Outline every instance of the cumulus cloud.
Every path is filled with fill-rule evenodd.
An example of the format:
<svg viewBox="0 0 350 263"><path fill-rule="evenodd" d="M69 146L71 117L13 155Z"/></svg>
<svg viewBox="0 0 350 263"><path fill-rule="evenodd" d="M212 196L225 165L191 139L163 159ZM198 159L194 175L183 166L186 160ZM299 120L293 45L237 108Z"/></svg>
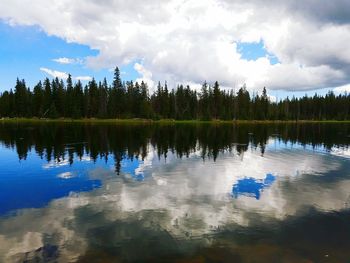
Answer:
<svg viewBox="0 0 350 263"><path fill-rule="evenodd" d="M134 69L138 72L141 77L135 80L139 82L143 81L149 85L151 89L154 87L154 81L152 79L152 72L146 69L145 69L143 65L139 63L135 63L134 65Z"/></svg>
<svg viewBox="0 0 350 263"><path fill-rule="evenodd" d="M68 74L66 72L56 71L58 70L53 70L43 67L41 67L40 70L46 73L52 77L56 78L56 77L60 79L66 79L68 78Z"/></svg>
<svg viewBox="0 0 350 263"><path fill-rule="evenodd" d="M58 63L61 64L80 64L83 62L79 59L70 58L64 57L59 58L53 59L53 61Z"/></svg>
<svg viewBox="0 0 350 263"><path fill-rule="evenodd" d="M68 78L68 73L60 71L50 69L43 67L41 67L40 70L46 73L52 77L55 78L63 79L64 80ZM92 77L90 76L76 76L72 79L83 81L91 81L92 79Z"/></svg>
<svg viewBox="0 0 350 263"><path fill-rule="evenodd" d="M110 0L106 1L79 0L75 1L61 0L55 2L22 0L5 0L0 2L0 17L14 25L39 25L47 34L58 36L69 42L84 44L100 51L97 56L87 57L85 63L92 68L109 68L142 60L142 64L136 62L134 67L140 74L142 79L151 84L166 80L173 85L180 82L200 84L205 80L209 82L219 80L222 86L236 88L244 83L251 89L261 90L264 85L269 89L294 90L309 90L342 86L350 83L350 53L346 45L350 40L350 1L344 0L329 1L321 4L315 0L296 1L288 0L279 1L273 0L264 1L250 0L246 1L210 0L197 1L193 0L135 1ZM256 43L262 41L267 52L277 58L280 63L272 64L267 55L255 60L244 59L236 43ZM33 6L28 10L23 10L22 5ZM60 62L71 62L68 58Z"/></svg>
<svg viewBox="0 0 350 263"><path fill-rule="evenodd" d="M87 81L91 81L92 79L92 77L90 76L79 76L75 77L76 80Z"/></svg>
<svg viewBox="0 0 350 263"><path fill-rule="evenodd" d="M343 93L350 93L350 84L348 84L346 85L340 86L335 88L334 91L334 92L338 94Z"/></svg>

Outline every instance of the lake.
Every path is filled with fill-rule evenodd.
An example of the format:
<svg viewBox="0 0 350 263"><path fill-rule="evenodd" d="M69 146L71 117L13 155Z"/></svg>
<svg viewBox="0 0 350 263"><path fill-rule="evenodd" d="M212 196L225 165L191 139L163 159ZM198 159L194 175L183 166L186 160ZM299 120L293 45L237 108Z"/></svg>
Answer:
<svg viewBox="0 0 350 263"><path fill-rule="evenodd" d="M346 124L204 125L126 125L50 123L34 124L0 124L0 262L350 262L350 125Z"/></svg>

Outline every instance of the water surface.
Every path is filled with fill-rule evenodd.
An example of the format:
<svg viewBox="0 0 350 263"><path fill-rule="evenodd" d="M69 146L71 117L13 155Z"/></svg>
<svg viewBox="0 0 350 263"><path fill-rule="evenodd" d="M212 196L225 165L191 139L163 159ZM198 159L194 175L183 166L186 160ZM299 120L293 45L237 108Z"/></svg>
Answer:
<svg viewBox="0 0 350 263"><path fill-rule="evenodd" d="M346 124L277 125L143 125L41 124L0 124L0 262L350 262L350 149L350 126Z"/></svg>

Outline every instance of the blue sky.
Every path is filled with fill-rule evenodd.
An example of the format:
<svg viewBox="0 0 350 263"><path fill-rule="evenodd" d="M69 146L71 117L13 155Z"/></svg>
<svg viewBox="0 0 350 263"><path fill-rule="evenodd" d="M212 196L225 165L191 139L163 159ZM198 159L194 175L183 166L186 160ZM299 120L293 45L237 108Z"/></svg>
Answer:
<svg viewBox="0 0 350 263"><path fill-rule="evenodd" d="M279 61L277 57L272 54L269 54L265 49L263 41L260 40L260 42L247 43L243 42L238 42L237 47L238 51L242 54L242 59L252 60L254 61L262 57L268 56L271 64L275 64L279 63Z"/></svg>
<svg viewBox="0 0 350 263"><path fill-rule="evenodd" d="M105 76L110 82L113 77L113 73L108 69L95 70L84 66L84 58L98 55L99 51L91 49L87 46L73 43L68 43L62 39L54 36L49 36L37 26L11 26L2 21L0 23L0 55L1 59L0 66L0 91L7 90L13 88L17 77L21 79L25 79L28 85L32 88L38 81L47 77L52 78L50 75L39 69L44 68L69 73L73 76L89 76L94 77L98 80L102 80ZM136 79L139 75L133 68L133 63L122 67L121 66L122 76L125 80ZM76 63L68 64L63 64L53 61L59 58L71 58L76 60Z"/></svg>

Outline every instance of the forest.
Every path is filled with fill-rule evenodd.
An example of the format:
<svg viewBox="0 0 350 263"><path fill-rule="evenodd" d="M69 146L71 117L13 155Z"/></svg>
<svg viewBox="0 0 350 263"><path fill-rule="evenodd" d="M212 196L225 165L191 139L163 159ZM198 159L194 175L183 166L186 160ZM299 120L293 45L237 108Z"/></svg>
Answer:
<svg viewBox="0 0 350 263"><path fill-rule="evenodd" d="M199 92L187 86L179 85L174 89L169 90L166 83L159 83L155 92L151 94L145 81L140 83L131 81L123 82L120 75L120 69L115 67L113 83L109 85L105 79L99 82L93 79L84 85L79 81L73 83L71 75L64 81L57 78L50 80L46 78L43 82L39 81L32 90L28 88L24 80L17 79L14 90L4 91L0 96L0 117L47 118L72 118L76 119L87 118L123 119L136 118L150 119L201 120L211 120L215 119L226 120L349 120L350 94L342 94L336 95L330 90L324 97L319 95L287 98L277 101L271 101L268 97L265 86L260 94L250 94L244 85L237 92L233 90L229 91L221 89L217 81L212 86L205 82Z"/></svg>

